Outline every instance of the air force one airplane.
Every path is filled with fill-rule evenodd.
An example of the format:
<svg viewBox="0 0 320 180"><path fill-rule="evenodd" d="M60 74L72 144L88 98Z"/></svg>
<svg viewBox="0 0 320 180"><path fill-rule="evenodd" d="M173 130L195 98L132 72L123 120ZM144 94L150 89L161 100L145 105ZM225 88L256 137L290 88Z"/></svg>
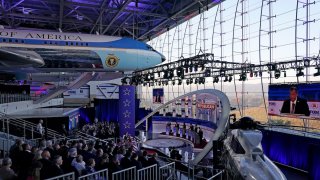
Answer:
<svg viewBox="0 0 320 180"><path fill-rule="evenodd" d="M165 61L165 57L150 46L143 42L127 38L98 35L81 34L71 33L48 32L27 30L0 29L0 73L12 76L19 77L24 80L32 80L32 82L52 83L62 81L67 81L64 86L56 85L54 90L50 91L47 96L40 99L36 103L44 102L70 89L75 89L80 87L90 81L97 80L103 81L124 77L124 72L128 72L155 66ZM68 80L61 79L61 72L72 78Z"/></svg>
<svg viewBox="0 0 320 180"><path fill-rule="evenodd" d="M100 71L112 72L119 71L132 71L151 67L165 61L165 57L160 53L156 51L150 46L143 42L127 38L109 36L68 33L63 33L10 29L0 29L0 70L7 70L11 68L20 68L26 71L31 68L39 72L64 72L75 71L79 72Z"/></svg>

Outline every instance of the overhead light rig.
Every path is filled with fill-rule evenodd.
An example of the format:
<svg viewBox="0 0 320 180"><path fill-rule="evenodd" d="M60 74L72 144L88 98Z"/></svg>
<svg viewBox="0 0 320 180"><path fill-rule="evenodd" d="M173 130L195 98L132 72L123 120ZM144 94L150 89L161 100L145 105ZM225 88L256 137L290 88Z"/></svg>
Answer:
<svg viewBox="0 0 320 180"><path fill-rule="evenodd" d="M207 53L188 58L181 59L177 61L159 65L155 67L134 72L130 80L130 84L137 85L151 86L172 85L181 85L184 80L187 85L192 84L204 84L207 77L213 77L213 83L218 83L220 79L224 82L231 82L234 75L239 75L239 81L246 81L249 75L251 77L262 77L263 72L274 73L274 78L279 79L282 73L285 78L286 76L286 70L295 69L297 72L296 77L304 76L303 68L309 67L313 67L318 70L313 76L320 76L320 57L304 58L298 60L294 60L282 62L269 63L260 65L257 65L249 63L238 63L216 60L214 58L214 54ZM123 80L123 84L128 81Z"/></svg>

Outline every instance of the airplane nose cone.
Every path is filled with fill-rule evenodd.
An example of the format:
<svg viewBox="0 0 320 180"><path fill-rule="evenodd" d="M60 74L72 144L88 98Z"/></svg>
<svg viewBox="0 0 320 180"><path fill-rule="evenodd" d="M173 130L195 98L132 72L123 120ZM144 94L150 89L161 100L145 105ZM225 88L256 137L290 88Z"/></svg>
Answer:
<svg viewBox="0 0 320 180"><path fill-rule="evenodd" d="M161 57L161 61L164 62L166 61L166 57L160 53L159 53Z"/></svg>

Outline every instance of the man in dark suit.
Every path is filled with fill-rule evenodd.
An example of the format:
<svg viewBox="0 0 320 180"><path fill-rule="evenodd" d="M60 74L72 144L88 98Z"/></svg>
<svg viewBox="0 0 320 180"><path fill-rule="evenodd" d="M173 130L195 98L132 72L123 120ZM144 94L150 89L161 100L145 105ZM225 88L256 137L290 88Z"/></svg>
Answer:
<svg viewBox="0 0 320 180"><path fill-rule="evenodd" d="M31 152L30 150L31 148L29 144L22 144L22 147L23 151L21 151L18 157L19 157L19 161L18 162L20 166L19 177L19 179L26 179L28 175L28 171L32 163L34 156Z"/></svg>
<svg viewBox="0 0 320 180"><path fill-rule="evenodd" d="M298 89L294 86L290 88L290 99L284 101L281 111L281 113L299 114L302 114L309 117L310 113L309 107L306 100L298 97Z"/></svg>

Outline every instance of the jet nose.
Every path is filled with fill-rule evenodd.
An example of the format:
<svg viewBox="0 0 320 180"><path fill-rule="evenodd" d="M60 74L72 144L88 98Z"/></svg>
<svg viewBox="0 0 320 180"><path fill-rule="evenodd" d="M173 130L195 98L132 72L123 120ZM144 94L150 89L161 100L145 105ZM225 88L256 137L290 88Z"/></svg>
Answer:
<svg viewBox="0 0 320 180"><path fill-rule="evenodd" d="M159 53L161 57L161 61L164 62L166 61L166 57L160 53Z"/></svg>

